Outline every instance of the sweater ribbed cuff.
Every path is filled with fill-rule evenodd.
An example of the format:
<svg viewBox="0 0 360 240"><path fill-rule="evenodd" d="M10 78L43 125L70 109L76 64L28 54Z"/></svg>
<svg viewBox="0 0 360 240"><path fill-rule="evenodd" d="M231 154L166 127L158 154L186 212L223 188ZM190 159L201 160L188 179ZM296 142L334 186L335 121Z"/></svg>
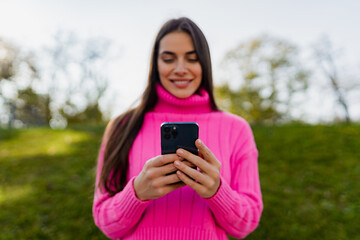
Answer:
<svg viewBox="0 0 360 240"><path fill-rule="evenodd" d="M142 201L137 198L135 192L133 185L133 180L134 182L135 177L134 177L129 180L129 181L119 196L122 196L118 199L117 199L115 204L119 209L118 213L119 212L121 212L123 217L129 218L132 219L138 217L141 215L148 205L150 201Z"/></svg>
<svg viewBox="0 0 360 240"><path fill-rule="evenodd" d="M218 190L214 196L210 198L206 199L205 199L212 211L217 214L221 214L222 216L226 216L228 213L233 211L232 207L235 199L234 198L234 191L226 181L221 177L220 176L221 184Z"/></svg>

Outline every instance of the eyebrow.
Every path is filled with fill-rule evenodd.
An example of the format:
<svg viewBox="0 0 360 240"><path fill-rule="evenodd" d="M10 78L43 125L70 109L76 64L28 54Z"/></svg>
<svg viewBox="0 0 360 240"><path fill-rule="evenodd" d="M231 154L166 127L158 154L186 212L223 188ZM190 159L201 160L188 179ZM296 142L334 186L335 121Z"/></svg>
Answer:
<svg viewBox="0 0 360 240"><path fill-rule="evenodd" d="M171 55L175 55L175 53L170 51L164 51L160 53L160 55L165 54ZM196 54L196 51L194 50L184 53L187 55Z"/></svg>

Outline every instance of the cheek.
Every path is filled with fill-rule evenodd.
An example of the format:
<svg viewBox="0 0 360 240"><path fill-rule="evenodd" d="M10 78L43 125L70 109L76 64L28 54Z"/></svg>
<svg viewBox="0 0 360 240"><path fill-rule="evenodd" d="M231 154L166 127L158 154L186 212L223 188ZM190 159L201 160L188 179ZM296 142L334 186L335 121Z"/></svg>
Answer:
<svg viewBox="0 0 360 240"><path fill-rule="evenodd" d="M163 64L160 62L158 62L158 70L160 77L166 77L169 73L170 69L169 71L169 67L164 64Z"/></svg>
<svg viewBox="0 0 360 240"><path fill-rule="evenodd" d="M198 78L202 79L202 70L201 65L200 65L196 67L193 72L196 76Z"/></svg>
<svg viewBox="0 0 360 240"><path fill-rule="evenodd" d="M198 75L201 79L202 77L202 71L201 67L198 71Z"/></svg>

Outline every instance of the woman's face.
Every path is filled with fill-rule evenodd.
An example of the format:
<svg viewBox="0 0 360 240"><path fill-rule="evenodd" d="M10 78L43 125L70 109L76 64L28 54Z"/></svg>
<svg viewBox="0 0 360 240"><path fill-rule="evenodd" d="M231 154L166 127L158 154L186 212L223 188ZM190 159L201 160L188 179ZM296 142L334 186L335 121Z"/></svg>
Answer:
<svg viewBox="0 0 360 240"><path fill-rule="evenodd" d="M162 38L159 45L159 52L157 61L158 65L158 70L161 84L166 90L176 97L181 98L186 98L194 94L200 86L202 79L202 69L196 53L192 39L189 34L182 32L171 32Z"/></svg>

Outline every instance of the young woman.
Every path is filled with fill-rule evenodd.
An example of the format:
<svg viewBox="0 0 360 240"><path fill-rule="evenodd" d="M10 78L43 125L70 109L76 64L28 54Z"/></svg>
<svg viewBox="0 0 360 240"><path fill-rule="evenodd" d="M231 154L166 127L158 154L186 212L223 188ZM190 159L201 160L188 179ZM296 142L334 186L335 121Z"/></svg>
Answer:
<svg viewBox="0 0 360 240"><path fill-rule="evenodd" d="M93 207L93 214L96 225L110 238L119 239L227 239L227 234L242 239L255 229L259 222L263 207L259 181L257 158L258 154L251 129L246 121L240 117L218 110L214 98L210 55L207 42L201 30L188 18L172 19L164 24L157 35L153 49L147 86L137 107L126 112L110 122L105 131L99 155L96 185ZM183 122L197 122L199 126L199 139L195 142L200 154L196 155L179 148L175 154L161 155L160 142L160 125L164 122ZM197 170L190 165L198 166Z"/></svg>

